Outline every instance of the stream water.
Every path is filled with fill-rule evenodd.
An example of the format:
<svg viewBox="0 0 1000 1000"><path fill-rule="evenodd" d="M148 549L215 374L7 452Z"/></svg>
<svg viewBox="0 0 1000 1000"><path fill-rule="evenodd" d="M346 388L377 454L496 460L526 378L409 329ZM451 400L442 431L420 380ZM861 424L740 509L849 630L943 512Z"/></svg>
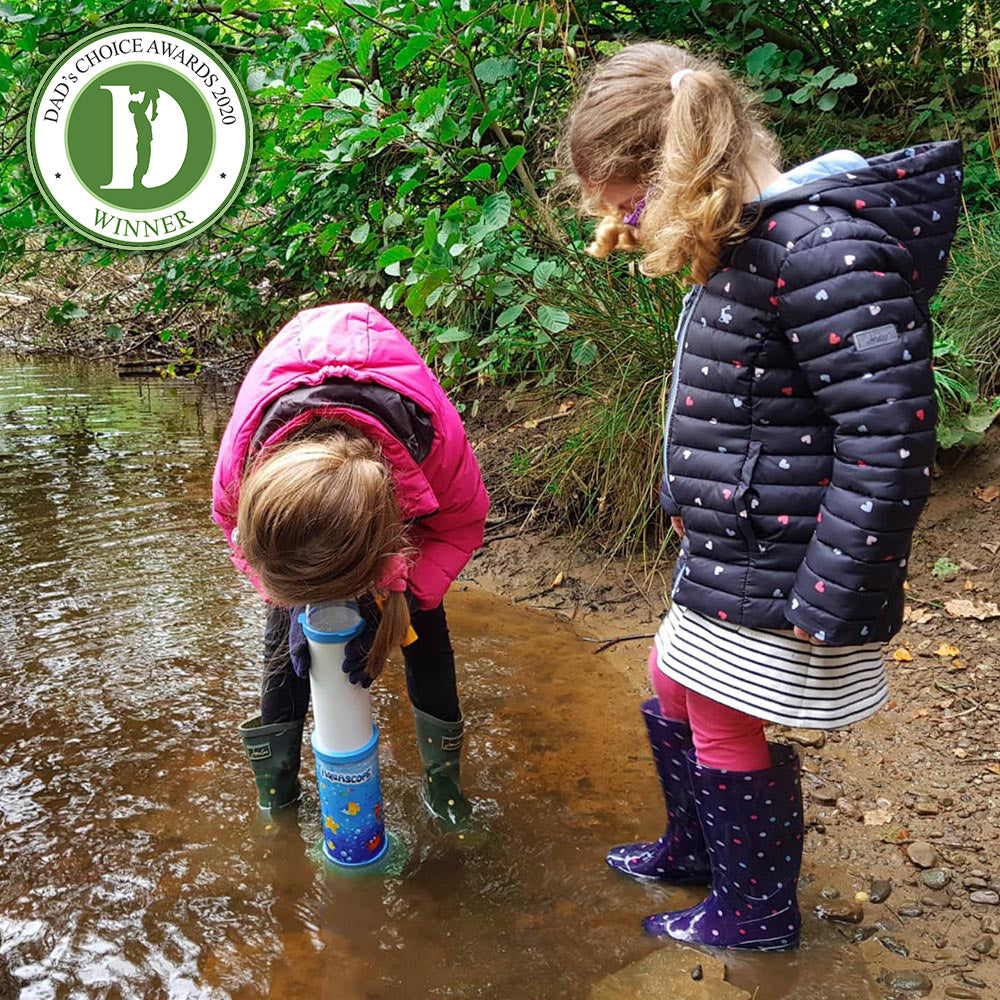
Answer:
<svg viewBox="0 0 1000 1000"><path fill-rule="evenodd" d="M442 838L426 823L418 797L418 760L401 671L390 668L376 690L387 822L412 853L400 878L344 877L325 871L310 854L320 828L314 794L295 816L267 828L257 820L254 791L235 727L255 710L262 625L261 602L232 568L209 512L211 467L231 397L223 390L173 382L125 383L104 368L0 359L0 815L0 957L20 983L22 1000L53 998L196 998L372 1000L427 997L585 998L592 984L660 946L640 934L642 915L695 900L692 891L643 887L613 874L602 862L607 845L659 832L663 810L634 702L644 664L626 676L618 662L595 655L564 626L461 582L448 599L469 733L465 774L486 831L466 844ZM812 918L801 950L790 955L726 956L731 980L764 1000L861 1000L876 996L852 945L837 930ZM305 760L305 786L314 783L312 760Z"/></svg>

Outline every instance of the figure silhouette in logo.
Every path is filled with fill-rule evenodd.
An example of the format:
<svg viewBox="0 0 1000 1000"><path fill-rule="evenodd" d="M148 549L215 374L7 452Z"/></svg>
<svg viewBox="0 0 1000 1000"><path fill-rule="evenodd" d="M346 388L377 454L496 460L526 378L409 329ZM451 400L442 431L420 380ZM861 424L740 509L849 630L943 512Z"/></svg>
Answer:
<svg viewBox="0 0 1000 1000"><path fill-rule="evenodd" d="M133 176L133 190L143 186L142 180L149 168L152 138L152 121L156 119L158 112L157 104L160 92L155 87L143 91L131 86L129 91L133 94L143 93L143 100L132 100L127 107L132 114L137 136L137 161ZM151 107L151 117L147 118L146 109Z"/></svg>

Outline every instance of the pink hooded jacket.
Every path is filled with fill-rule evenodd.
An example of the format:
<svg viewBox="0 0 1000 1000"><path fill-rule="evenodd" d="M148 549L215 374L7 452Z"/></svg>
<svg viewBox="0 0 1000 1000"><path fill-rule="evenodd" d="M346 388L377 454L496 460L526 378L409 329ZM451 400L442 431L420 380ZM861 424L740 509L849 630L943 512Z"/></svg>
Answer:
<svg viewBox="0 0 1000 1000"><path fill-rule="evenodd" d="M419 553L407 581L421 608L435 608L482 540L489 499L460 417L429 368L406 338L369 304L349 303L304 310L287 323L258 356L242 383L220 446L213 482L213 515L227 536L234 564L260 589L260 584L242 556L235 533L241 478L248 458L258 446L276 443L310 420L330 417L355 426L378 443L393 472L402 516L410 524L411 538Z"/></svg>

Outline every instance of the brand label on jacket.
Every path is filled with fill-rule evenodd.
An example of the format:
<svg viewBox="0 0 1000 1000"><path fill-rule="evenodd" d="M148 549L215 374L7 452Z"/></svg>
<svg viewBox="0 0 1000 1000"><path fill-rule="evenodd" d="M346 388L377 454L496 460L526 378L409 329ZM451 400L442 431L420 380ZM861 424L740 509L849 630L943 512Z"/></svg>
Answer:
<svg viewBox="0 0 1000 1000"><path fill-rule="evenodd" d="M900 336L892 323L855 333L853 337L855 350L862 351L888 345L900 340Z"/></svg>

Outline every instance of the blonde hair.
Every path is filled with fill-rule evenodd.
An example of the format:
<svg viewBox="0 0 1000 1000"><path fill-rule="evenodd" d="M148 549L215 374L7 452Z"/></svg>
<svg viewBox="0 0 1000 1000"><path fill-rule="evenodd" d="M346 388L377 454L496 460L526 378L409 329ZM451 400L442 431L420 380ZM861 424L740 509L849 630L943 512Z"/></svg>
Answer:
<svg viewBox="0 0 1000 1000"><path fill-rule="evenodd" d="M745 191L753 184L751 168L756 159L776 164L780 155L776 139L764 126L751 93L717 62L696 56L680 48L658 43L641 43L626 47L596 68L568 118L561 154L585 189L585 210L604 217L605 233L612 222L626 228L621 213L598 203L593 192L613 180L632 182L646 189L646 202L637 236L646 254L639 268L652 277L680 271L690 262L692 283L704 283L717 263L722 245L743 237L753 223L746 219ZM681 69L691 70L677 81L675 94L670 79ZM603 246L614 245L607 237Z"/></svg>
<svg viewBox="0 0 1000 1000"><path fill-rule="evenodd" d="M255 459L241 482L237 521L239 544L245 559L255 571L267 596L278 605L289 606L352 598L378 590L378 583L390 559L408 551L406 534L399 511L392 475L376 444L352 427L313 423L311 433L263 451ZM391 650L404 641L411 621L404 593L391 590L384 595L380 624L368 660L368 676L378 677Z"/></svg>

